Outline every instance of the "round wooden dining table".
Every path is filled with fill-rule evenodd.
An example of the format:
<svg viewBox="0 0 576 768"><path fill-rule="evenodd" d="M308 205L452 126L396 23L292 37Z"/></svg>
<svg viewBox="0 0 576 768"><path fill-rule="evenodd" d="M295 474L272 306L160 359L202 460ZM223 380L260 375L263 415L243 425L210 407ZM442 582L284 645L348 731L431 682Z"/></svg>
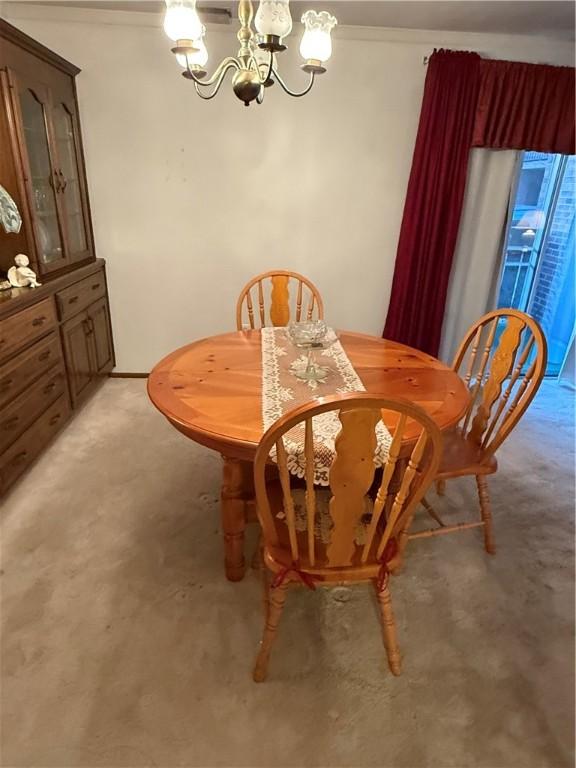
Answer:
<svg viewBox="0 0 576 768"><path fill-rule="evenodd" d="M246 521L255 518L252 464L258 444L263 434L261 338L259 330L234 332L198 340L171 353L155 366L148 379L148 393L152 402L174 427L189 438L220 453L223 458L223 477L221 505L226 577L234 582L242 579L245 571L244 536ZM452 428L463 416L469 401L469 392L463 380L451 369L435 358L415 349L376 337L343 331L337 333L340 341L358 375L369 393L405 398L422 407L442 431ZM411 440L408 430L404 439Z"/></svg>

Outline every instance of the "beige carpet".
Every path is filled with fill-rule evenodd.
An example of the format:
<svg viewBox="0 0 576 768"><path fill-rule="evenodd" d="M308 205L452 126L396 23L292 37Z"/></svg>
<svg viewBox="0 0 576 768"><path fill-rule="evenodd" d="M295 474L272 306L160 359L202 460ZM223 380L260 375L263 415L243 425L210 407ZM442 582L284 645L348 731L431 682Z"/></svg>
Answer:
<svg viewBox="0 0 576 768"><path fill-rule="evenodd" d="M74 767L279 766L422 768L481 766L488 768L558 768L572 765L573 691L573 567L574 459L572 393L549 383L500 454L500 473L492 481L498 556L485 556L478 531L412 544L405 572L393 581L392 590L404 656L404 675L394 679L387 670L376 612L369 590L361 587L313 593L303 589L290 593L267 684L254 685L250 673L262 625L259 581L251 572L242 584L229 584L223 577L218 505L220 458L177 434L148 403L142 380L111 380L103 387L2 505L2 766ZM449 484L443 511L476 510L473 480Z"/></svg>

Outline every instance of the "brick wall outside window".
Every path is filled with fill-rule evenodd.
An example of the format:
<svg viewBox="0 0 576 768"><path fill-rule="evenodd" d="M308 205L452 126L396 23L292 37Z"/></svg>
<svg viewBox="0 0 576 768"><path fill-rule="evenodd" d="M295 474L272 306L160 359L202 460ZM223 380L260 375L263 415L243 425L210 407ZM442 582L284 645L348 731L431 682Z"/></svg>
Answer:
<svg viewBox="0 0 576 768"><path fill-rule="evenodd" d="M531 313L542 325L545 331L552 321L558 308L558 303L574 246L574 223L576 199L576 156L569 156L560 189L555 213L547 241L541 256L541 265L532 301Z"/></svg>

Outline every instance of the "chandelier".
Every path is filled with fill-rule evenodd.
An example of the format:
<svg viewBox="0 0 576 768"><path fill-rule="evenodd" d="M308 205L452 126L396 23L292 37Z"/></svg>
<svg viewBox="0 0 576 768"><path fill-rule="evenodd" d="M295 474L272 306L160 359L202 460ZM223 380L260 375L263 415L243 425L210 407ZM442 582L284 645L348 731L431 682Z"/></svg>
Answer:
<svg viewBox="0 0 576 768"><path fill-rule="evenodd" d="M238 16L240 28L237 34L240 46L237 56L223 59L209 78L205 69L208 59L208 53L204 40L206 30L199 19L196 8L196 0L165 0L167 7L164 20L164 29L168 37L177 44L172 50L183 69L183 76L193 82L198 95L208 101L218 93L228 71L233 70L232 85L235 95L248 107L252 102L263 103L265 90L277 82L289 96L302 97L311 90L316 76L326 71L324 64L331 57L332 47L330 34L337 21L335 17L325 11L318 13L312 10L305 12L301 20L305 28L299 49L305 63L300 67L310 76L306 87L300 92L291 91L280 75L277 68L277 54L287 49L282 40L292 31L292 21L289 8L289 0L261 0L255 17L256 34L252 29L253 3L249 0L240 0L238 4Z"/></svg>

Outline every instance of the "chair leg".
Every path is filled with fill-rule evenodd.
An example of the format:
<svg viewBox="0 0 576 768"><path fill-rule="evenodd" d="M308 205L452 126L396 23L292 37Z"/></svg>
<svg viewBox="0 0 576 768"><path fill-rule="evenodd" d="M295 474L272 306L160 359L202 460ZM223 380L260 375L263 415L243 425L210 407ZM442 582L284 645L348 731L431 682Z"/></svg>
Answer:
<svg viewBox="0 0 576 768"><path fill-rule="evenodd" d="M396 627L392 609L390 592L387 581L382 590L380 592L375 582L374 585L381 613L383 639L387 655L389 667L393 675L397 676L401 674L401 658L396 633Z"/></svg>
<svg viewBox="0 0 576 768"><path fill-rule="evenodd" d="M265 680L267 676L268 666L272 645L275 639L279 622L284 606L288 584L286 582L277 587L270 587L268 591L268 608L263 637L253 672L253 678L255 682L261 682Z"/></svg>
<svg viewBox="0 0 576 768"><path fill-rule="evenodd" d="M261 571L261 575L263 608L264 621L266 622L268 618L270 591L270 583L269 572L263 560L263 555L261 555L262 559L260 567Z"/></svg>
<svg viewBox="0 0 576 768"><path fill-rule="evenodd" d="M441 479L436 481L436 491L439 496L444 496L445 494L446 481L443 479Z"/></svg>
<svg viewBox="0 0 576 768"><path fill-rule="evenodd" d="M426 511L434 520L440 527L445 527L444 523L427 499L425 495L421 501L422 506Z"/></svg>
<svg viewBox="0 0 576 768"><path fill-rule="evenodd" d="M484 524L484 538L486 551L490 554L495 554L496 550L493 531L492 522L491 506L486 476L482 475L477 475L476 480L479 498L482 520Z"/></svg>

